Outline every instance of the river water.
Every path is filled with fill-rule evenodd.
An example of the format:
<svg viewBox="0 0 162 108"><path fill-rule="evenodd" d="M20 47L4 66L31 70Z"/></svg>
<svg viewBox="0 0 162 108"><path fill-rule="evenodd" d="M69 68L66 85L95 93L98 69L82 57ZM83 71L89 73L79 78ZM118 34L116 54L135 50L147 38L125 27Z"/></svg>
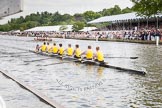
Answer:
<svg viewBox="0 0 162 108"><path fill-rule="evenodd" d="M125 57L136 56L140 58L136 59L116 58L106 58L105 61L112 65L129 68L138 69L145 69L149 72L144 76L133 74L126 72L113 69L106 68L95 66L80 64L63 60L60 60L56 58L51 58L34 54L27 51L34 49L37 44L42 44L41 42L37 42L33 41L33 38L25 37L4 36L0 36L1 41L0 44L0 68L7 71L25 83L33 87L39 91L60 104L66 108L132 108L136 107L143 108L158 108L162 107L162 46L157 47L154 45L149 45L129 43L92 41L64 39L54 39L50 44L54 42L57 44L62 43L65 48L70 42L74 46L77 42L83 51L86 50L88 45L92 46L94 51L96 46L100 46L102 50L107 56L112 57ZM0 94L3 98L6 103L7 108L13 108L14 105L17 108L41 108L39 107L47 108L51 107L42 102L36 97L27 91L21 88L14 82L6 78L0 74ZM40 59L43 60L36 61Z"/></svg>

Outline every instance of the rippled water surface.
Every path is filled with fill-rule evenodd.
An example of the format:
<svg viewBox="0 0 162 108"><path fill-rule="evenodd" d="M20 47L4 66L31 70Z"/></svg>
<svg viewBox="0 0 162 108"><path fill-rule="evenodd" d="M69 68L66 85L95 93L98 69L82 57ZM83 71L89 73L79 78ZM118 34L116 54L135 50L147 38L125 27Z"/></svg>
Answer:
<svg viewBox="0 0 162 108"><path fill-rule="evenodd" d="M62 43L65 48L70 42L74 46L77 42L83 51L86 50L87 46L91 45L95 48L96 46L100 46L103 52L109 56L114 57L123 57L138 56L138 59L110 58L104 59L110 64L123 67L136 69L140 69L145 68L148 72L146 76L137 75L122 71L106 68L101 67L82 64L75 63L70 61L60 60L56 58L51 58L34 54L27 51L34 49L36 44L42 44L41 42L37 42L33 41L33 38L22 37L18 37L0 36L1 41L0 44L0 68L7 71L22 81L38 90L45 95L50 98L56 101L67 108L128 108L132 107L149 108L158 108L162 107L162 46L157 47L154 45L148 45L127 43L111 42L103 42L77 40L55 39L52 40L57 44ZM0 94L4 99L7 104L12 108L11 105L16 106L15 108L28 108L44 106L43 108L49 107L51 106L46 105L40 101L34 96L27 91L22 89L11 80L7 79L0 74L0 81L2 86L0 86ZM39 61L34 61L39 59L43 59Z"/></svg>

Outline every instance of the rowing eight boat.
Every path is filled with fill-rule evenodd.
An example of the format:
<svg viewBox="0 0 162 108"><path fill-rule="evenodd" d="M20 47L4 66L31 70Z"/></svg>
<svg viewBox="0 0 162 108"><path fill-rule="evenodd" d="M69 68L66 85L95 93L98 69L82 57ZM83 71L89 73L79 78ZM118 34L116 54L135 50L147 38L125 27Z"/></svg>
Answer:
<svg viewBox="0 0 162 108"><path fill-rule="evenodd" d="M60 56L55 54L51 54L39 52L34 52L36 51L29 50L30 52L41 55L46 56L53 57L61 59L68 60L81 63L86 64L95 65L104 67L109 68L115 69L128 72L131 73L145 75L147 72L144 70L139 70L124 68L116 66L113 66L105 63L101 63L101 64L98 62L91 60L86 60L84 59L82 60L67 56Z"/></svg>

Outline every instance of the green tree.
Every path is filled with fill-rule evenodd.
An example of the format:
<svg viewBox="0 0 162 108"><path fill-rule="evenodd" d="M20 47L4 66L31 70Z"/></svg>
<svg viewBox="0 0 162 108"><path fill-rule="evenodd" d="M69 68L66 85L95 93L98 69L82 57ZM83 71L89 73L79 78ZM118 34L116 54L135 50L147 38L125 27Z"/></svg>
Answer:
<svg viewBox="0 0 162 108"><path fill-rule="evenodd" d="M121 8L117 5L115 5L114 8L111 9L111 15L115 15L120 14L122 13Z"/></svg>
<svg viewBox="0 0 162 108"><path fill-rule="evenodd" d="M86 21L90 21L100 17L103 16L99 13L91 11L87 11L84 13L83 14Z"/></svg>
<svg viewBox="0 0 162 108"><path fill-rule="evenodd" d="M98 12L102 14L102 16L106 16L115 15L123 13L122 12L121 8L117 5L116 4L113 8L105 9L104 9L100 12Z"/></svg>
<svg viewBox="0 0 162 108"><path fill-rule="evenodd" d="M61 14L59 12L55 12L52 16L51 21L53 24L58 25L61 20Z"/></svg>
<svg viewBox="0 0 162 108"><path fill-rule="evenodd" d="M59 12L57 12L53 14L51 19L51 23L53 23L55 25L61 24L66 22L68 24L73 20L74 20L73 16L72 16L68 14L61 15Z"/></svg>
<svg viewBox="0 0 162 108"><path fill-rule="evenodd" d="M39 24L37 21L29 21L27 22L26 23L27 29L32 28L40 25Z"/></svg>
<svg viewBox="0 0 162 108"><path fill-rule="evenodd" d="M63 31L67 29L68 27L66 25L62 25L59 29L61 31Z"/></svg>
<svg viewBox="0 0 162 108"><path fill-rule="evenodd" d="M23 16L19 16L21 17L17 19L16 22L18 24L20 24L24 22L24 17Z"/></svg>
<svg viewBox="0 0 162 108"><path fill-rule="evenodd" d="M31 14L30 16L30 20L27 21L36 21L40 20L41 16L36 14Z"/></svg>
<svg viewBox="0 0 162 108"><path fill-rule="evenodd" d="M149 17L158 13L161 13L162 11L162 0L130 0L134 3L133 10L136 11L140 16L144 16Z"/></svg>
<svg viewBox="0 0 162 108"><path fill-rule="evenodd" d="M30 15L27 15L25 18L25 22L32 20L30 19Z"/></svg>
<svg viewBox="0 0 162 108"><path fill-rule="evenodd" d="M104 9L100 12L103 16L107 16L111 15L111 12L112 8L110 9Z"/></svg>
<svg viewBox="0 0 162 108"><path fill-rule="evenodd" d="M123 13L130 13L134 11L130 8L128 7L127 7L123 9L122 12Z"/></svg>
<svg viewBox="0 0 162 108"><path fill-rule="evenodd" d="M73 14L75 15L73 16L76 22L77 21L81 21L85 22L85 19L83 14L75 13L77 14Z"/></svg>
<svg viewBox="0 0 162 108"><path fill-rule="evenodd" d="M6 25L0 25L0 31L10 31L11 30L11 26L8 24L4 24Z"/></svg>
<svg viewBox="0 0 162 108"><path fill-rule="evenodd" d="M78 31L84 28L85 24L83 22L77 21L79 22L75 22L72 28L74 32L75 31Z"/></svg>

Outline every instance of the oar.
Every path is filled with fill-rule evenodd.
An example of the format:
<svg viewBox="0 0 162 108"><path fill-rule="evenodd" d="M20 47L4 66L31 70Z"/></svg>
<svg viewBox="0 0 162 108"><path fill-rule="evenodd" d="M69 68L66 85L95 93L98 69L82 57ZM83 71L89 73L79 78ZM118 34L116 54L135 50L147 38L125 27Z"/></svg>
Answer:
<svg viewBox="0 0 162 108"><path fill-rule="evenodd" d="M139 57L104 57L107 58L119 58L132 59L137 59Z"/></svg>
<svg viewBox="0 0 162 108"><path fill-rule="evenodd" d="M64 62L54 63L43 65L39 65L39 64L35 66L46 66L59 64L68 63L72 63L68 61L69 62ZM74 62L81 62L81 59L76 59L78 60L71 60Z"/></svg>
<svg viewBox="0 0 162 108"><path fill-rule="evenodd" d="M34 54L30 54L28 55L12 55L9 57L18 57L29 56L33 55Z"/></svg>
<svg viewBox="0 0 162 108"><path fill-rule="evenodd" d="M37 60L25 61L23 62L32 62L45 60L50 59L54 59L50 57L50 58L38 59Z"/></svg>
<svg viewBox="0 0 162 108"><path fill-rule="evenodd" d="M69 62L61 62L57 63L53 63L44 65L39 65L39 64L35 66L46 66L53 65L66 63L71 63Z"/></svg>
<svg viewBox="0 0 162 108"><path fill-rule="evenodd" d="M27 52L19 52L7 53L10 54L20 54L27 53L31 53L29 52L25 51Z"/></svg>
<svg viewBox="0 0 162 108"><path fill-rule="evenodd" d="M30 52L16 52L18 53L14 52L13 53L11 52L0 52L0 53L5 54L19 54L28 53Z"/></svg>
<svg viewBox="0 0 162 108"><path fill-rule="evenodd" d="M11 55L5 56L7 55L3 56L0 56L1 57L19 57L30 56L34 54L30 54L28 55Z"/></svg>

